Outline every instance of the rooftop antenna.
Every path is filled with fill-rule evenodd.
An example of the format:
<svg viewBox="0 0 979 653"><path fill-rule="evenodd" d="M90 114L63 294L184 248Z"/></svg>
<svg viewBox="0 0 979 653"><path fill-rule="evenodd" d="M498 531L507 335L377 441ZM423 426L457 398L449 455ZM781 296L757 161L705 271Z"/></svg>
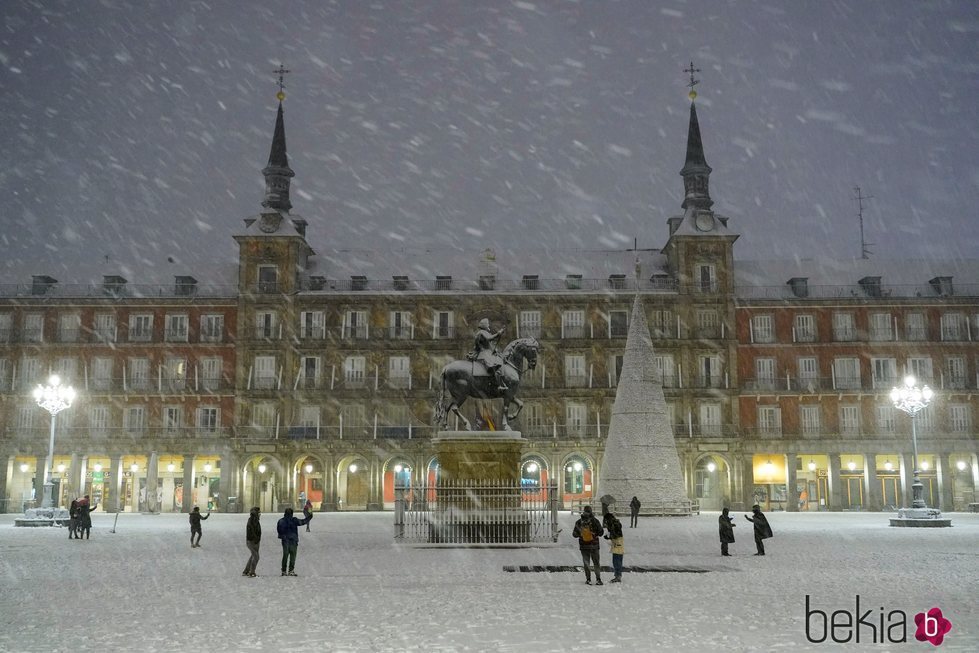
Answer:
<svg viewBox="0 0 979 653"><path fill-rule="evenodd" d="M874 244L865 241L863 214L863 200L871 199L875 196L866 196L862 195L860 186L855 186L854 188L856 195L855 199L858 203L858 215L860 228L861 250L861 259L869 259L872 253L870 249Z"/></svg>

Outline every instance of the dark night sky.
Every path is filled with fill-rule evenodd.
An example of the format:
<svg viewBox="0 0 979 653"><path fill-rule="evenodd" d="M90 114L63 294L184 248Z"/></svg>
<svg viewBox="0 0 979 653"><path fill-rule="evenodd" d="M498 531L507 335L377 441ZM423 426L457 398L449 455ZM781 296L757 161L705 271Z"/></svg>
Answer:
<svg viewBox="0 0 979 653"><path fill-rule="evenodd" d="M287 78L286 125L293 182L293 211L308 219L313 247L402 247L589 248L662 247L667 237L666 217L679 213L688 106L683 69L691 59L701 68L698 107L716 208L742 236L735 249L737 258L858 256L859 235L853 186L872 196L865 209L867 238L880 258L979 258L979 51L979 13L974 2L646 2L459 2L435 0L356 2L8 2L0 3L0 131L3 252L7 283L41 273L80 281L117 267L133 278L234 257L233 235L260 206L275 109L273 70L280 61L293 71Z"/></svg>

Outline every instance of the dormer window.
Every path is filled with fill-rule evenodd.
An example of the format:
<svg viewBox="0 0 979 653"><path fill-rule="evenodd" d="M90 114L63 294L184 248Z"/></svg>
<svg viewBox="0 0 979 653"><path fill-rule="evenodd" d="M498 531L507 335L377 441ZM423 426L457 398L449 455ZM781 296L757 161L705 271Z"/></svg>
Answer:
<svg viewBox="0 0 979 653"><path fill-rule="evenodd" d="M805 298L809 296L808 283L808 278L796 277L791 279L787 282L794 296L798 298Z"/></svg>
<svg viewBox="0 0 979 653"><path fill-rule="evenodd" d="M522 280L522 285L524 289L529 290L539 290L539 279L538 275L523 275Z"/></svg>
<svg viewBox="0 0 979 653"><path fill-rule="evenodd" d="M581 289L582 285L582 274L567 274L566 277L566 288L573 290Z"/></svg>
<svg viewBox="0 0 979 653"><path fill-rule="evenodd" d="M367 277L362 275L352 275L351 278L351 291L361 291L366 289L367 285Z"/></svg>
<svg viewBox="0 0 979 653"><path fill-rule="evenodd" d="M948 276L938 276L930 280L929 283L934 289L937 294L944 297L953 295L952 277Z"/></svg>
<svg viewBox="0 0 979 653"><path fill-rule="evenodd" d="M435 290L451 290L452 277L448 275L437 275L435 283Z"/></svg>
<svg viewBox="0 0 979 653"><path fill-rule="evenodd" d="M479 286L481 290L493 290L495 286L495 282L496 278L495 275L479 275Z"/></svg>
<svg viewBox="0 0 979 653"><path fill-rule="evenodd" d="M407 290L409 285L409 280L408 276L402 275L394 275L393 278L393 288L400 291Z"/></svg>
<svg viewBox="0 0 979 653"><path fill-rule="evenodd" d="M624 274L613 274L609 276L609 287L612 289L624 289L626 285L625 281L627 276Z"/></svg>

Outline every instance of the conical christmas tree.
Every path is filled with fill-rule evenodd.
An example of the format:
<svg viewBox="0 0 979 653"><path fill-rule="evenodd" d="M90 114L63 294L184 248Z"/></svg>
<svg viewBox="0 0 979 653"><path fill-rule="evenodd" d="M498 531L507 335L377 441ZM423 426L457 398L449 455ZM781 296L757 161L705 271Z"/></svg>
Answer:
<svg viewBox="0 0 979 653"><path fill-rule="evenodd" d="M601 465L599 497L611 494L619 507L624 507L634 495L643 503L645 509L659 509L678 514L690 514L690 502L685 492L679 458L662 388L661 376L655 365L653 347L642 304L638 296L634 303L623 363L611 416L603 460Z"/></svg>

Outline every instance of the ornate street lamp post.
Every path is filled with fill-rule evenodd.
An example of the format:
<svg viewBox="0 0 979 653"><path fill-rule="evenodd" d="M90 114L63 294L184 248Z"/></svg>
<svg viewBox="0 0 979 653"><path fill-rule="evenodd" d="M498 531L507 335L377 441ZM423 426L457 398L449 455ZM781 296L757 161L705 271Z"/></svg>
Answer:
<svg viewBox="0 0 979 653"><path fill-rule="evenodd" d="M62 386L60 378L56 375L51 375L46 385L38 385L33 393L33 397L39 406L49 412L51 416L50 427L49 450L44 467L44 495L41 507L48 508L54 506L53 495L53 483L51 479L52 473L54 441L57 414L70 406L75 397L75 390L70 386Z"/></svg>
<svg viewBox="0 0 979 653"><path fill-rule="evenodd" d="M912 427L913 457L913 480L912 489L913 493L912 508L928 508L923 498L923 486L920 480L916 434L916 417L919 412L929 405L934 395L933 391L926 385L918 388L914 377L909 375L905 378L903 387L894 387L890 394L890 398L895 407L910 415Z"/></svg>

